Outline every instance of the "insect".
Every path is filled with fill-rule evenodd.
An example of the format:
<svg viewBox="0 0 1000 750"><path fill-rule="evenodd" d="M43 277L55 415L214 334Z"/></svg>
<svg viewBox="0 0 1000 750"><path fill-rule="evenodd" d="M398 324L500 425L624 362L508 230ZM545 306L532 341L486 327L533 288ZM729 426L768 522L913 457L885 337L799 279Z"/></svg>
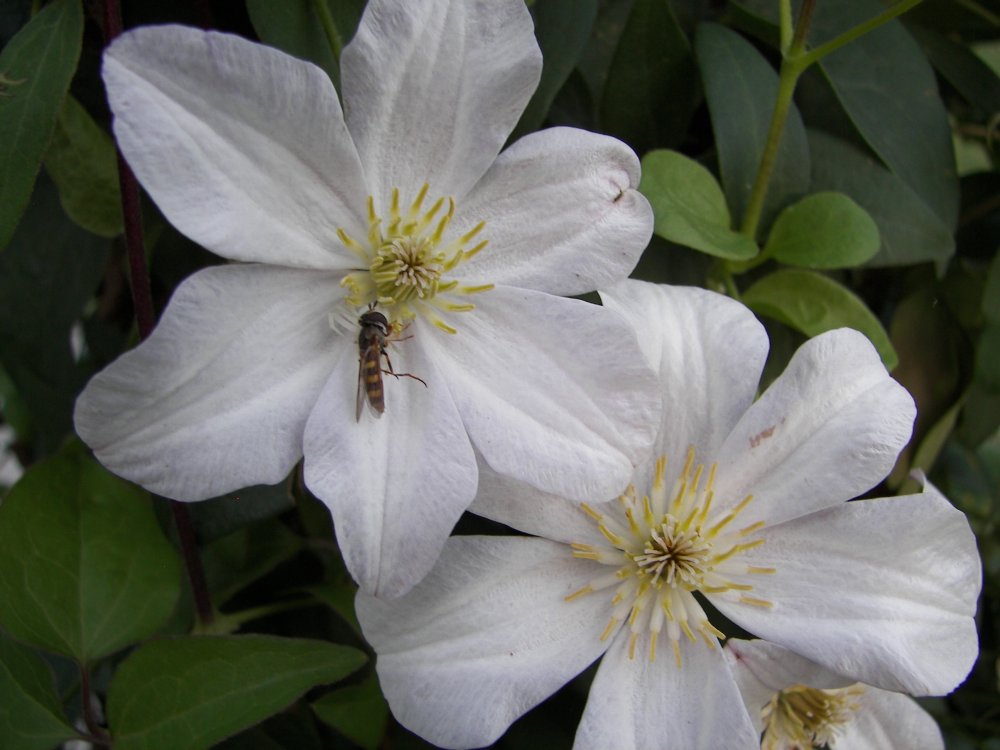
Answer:
<svg viewBox="0 0 1000 750"><path fill-rule="evenodd" d="M386 347L391 342L405 339L390 337L390 326L385 316L371 307L359 317L359 366L356 413L356 420L359 421L366 401L376 417L381 416L385 409L382 373L390 374L397 378L408 377L418 381L426 387L426 382L419 377L410 373L396 373L393 369ZM382 369L381 360L384 356L388 369Z"/></svg>

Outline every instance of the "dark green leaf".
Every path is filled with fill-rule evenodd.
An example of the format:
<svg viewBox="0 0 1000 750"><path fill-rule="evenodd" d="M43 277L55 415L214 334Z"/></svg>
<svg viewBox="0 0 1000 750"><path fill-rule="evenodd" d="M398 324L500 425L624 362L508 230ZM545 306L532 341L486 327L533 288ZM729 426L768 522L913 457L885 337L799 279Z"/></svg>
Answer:
<svg viewBox="0 0 1000 750"><path fill-rule="evenodd" d="M310 688L342 679L365 663L365 655L354 649L318 641L250 635L242 636L206 636L157 640L139 647L120 667L109 689L107 712L116 750L202 750L288 706Z"/></svg>
<svg viewBox="0 0 1000 750"><path fill-rule="evenodd" d="M976 355L976 363L975 378L986 390L996 393L1000 393L1000 324L988 324L979 337Z"/></svg>
<svg viewBox="0 0 1000 750"><path fill-rule="evenodd" d="M986 282L983 290L982 309L984 319L991 324L1000 325L1000 251L994 257L987 274Z"/></svg>
<svg viewBox="0 0 1000 750"><path fill-rule="evenodd" d="M333 727L354 743L368 750L377 750L381 743L389 713L387 704L381 693L377 680L372 676L361 684L338 689L325 695L311 705L317 716L323 721Z"/></svg>
<svg viewBox="0 0 1000 750"><path fill-rule="evenodd" d="M579 69L588 86L593 101L598 102L602 96L612 60L617 50L619 39L625 27L635 0L602 0L599 4L598 16L594 26L594 32L579 61Z"/></svg>
<svg viewBox="0 0 1000 750"><path fill-rule="evenodd" d="M824 192L813 194L785 209L774 222L764 250L770 257L787 264L816 269L844 268L859 265L872 257L879 249L879 235L877 225L863 209L842 193Z"/></svg>
<svg viewBox="0 0 1000 750"><path fill-rule="evenodd" d="M960 398L961 376L956 347L959 330L948 306L939 302L944 296L942 287L929 269L925 269L923 281L918 285L911 282L913 288L896 303L889 331L893 345L899 356L899 363L893 374L895 379L908 390L916 402L917 416L910 445L905 447L890 478L890 486L900 485L907 476L916 448L932 428Z"/></svg>
<svg viewBox="0 0 1000 750"><path fill-rule="evenodd" d="M357 635L362 636L360 625L357 618L354 606L355 597L357 592L356 587L346 582L340 583L326 583L303 587L304 591L335 611L344 622L348 624Z"/></svg>
<svg viewBox="0 0 1000 750"><path fill-rule="evenodd" d="M531 7L535 23L535 34L542 52L544 64L539 84L512 135L511 140L538 129L543 123L555 97L572 72L590 36L597 10L597 0L539 0Z"/></svg>
<svg viewBox="0 0 1000 750"><path fill-rule="evenodd" d="M768 62L751 44L729 29L713 24L701 24L697 30L695 48L716 139L722 180L729 206L738 224L742 221L765 146L777 92L777 74ZM790 108L766 200L760 228L766 227L775 214L789 202L807 192L810 178L809 150L802 121L793 103Z"/></svg>
<svg viewBox="0 0 1000 750"><path fill-rule="evenodd" d="M205 501L191 504L189 508L199 539L203 542L210 542L236 532L241 528L256 522L271 518L291 509L294 505L287 482L274 485L256 485Z"/></svg>
<svg viewBox="0 0 1000 750"><path fill-rule="evenodd" d="M83 24L80 0L57 0L48 5L26 24L0 53L0 251L6 246L29 199L38 171L80 54Z"/></svg>
<svg viewBox="0 0 1000 750"><path fill-rule="evenodd" d="M39 179L29 207L8 248L0 257L0 359L31 413L35 436L35 449L42 456L56 450L70 429L73 402L87 375L75 362L71 346L71 330L97 285L105 264L107 241L82 230L65 217L52 182L43 174Z"/></svg>
<svg viewBox="0 0 1000 750"><path fill-rule="evenodd" d="M0 747L21 750L50 750L61 742L75 737L76 733L65 718L54 685L52 673L48 666L35 652L0 635Z"/></svg>
<svg viewBox="0 0 1000 750"><path fill-rule="evenodd" d="M1000 393L989 391L974 381L969 389L961 415L958 430L961 439L966 445L977 446L995 434L1000 427Z"/></svg>
<svg viewBox="0 0 1000 750"><path fill-rule="evenodd" d="M323 750L330 747L321 738L316 718L308 706L296 705L288 710L273 716L262 724L255 726L240 734L227 740L216 746L216 750Z"/></svg>
<svg viewBox="0 0 1000 750"><path fill-rule="evenodd" d="M844 286L825 276L805 270L788 269L775 272L759 280L743 294L743 302L756 312L778 320L810 337L840 327L851 327L867 335L890 370L896 366L898 358L883 327L861 299Z"/></svg>
<svg viewBox="0 0 1000 750"><path fill-rule="evenodd" d="M916 39L934 67L950 85L963 96L970 105L987 117L1000 111L1000 77L969 48L932 30L915 24L907 26L907 31Z"/></svg>
<svg viewBox="0 0 1000 750"><path fill-rule="evenodd" d="M676 152L658 149L645 155L642 161L642 175L640 189L653 206L655 223L654 230L657 235L678 244L693 248L714 256L736 260L746 260L757 254L758 248L752 240L730 229L730 215L721 189L712 174L700 164Z"/></svg>
<svg viewBox="0 0 1000 750"><path fill-rule="evenodd" d="M326 34L317 3L325 3L341 46L346 45L354 33L364 5L364 0L283 0L277 3L270 0L247 0L247 9L255 30L261 41L302 59L312 62L325 70L339 89L339 61L335 58L332 45Z"/></svg>
<svg viewBox="0 0 1000 750"><path fill-rule="evenodd" d="M243 528L206 546L203 553L203 561L208 582L215 605L222 605L241 589L271 571L281 563L293 557L302 547L302 540L277 521L265 520Z"/></svg>
<svg viewBox="0 0 1000 750"><path fill-rule="evenodd" d="M917 470L928 472L937 460L954 429L958 416L965 400L961 399L953 405L929 428L917 447L909 464L906 468L910 471ZM899 494L906 494L918 492L922 489L921 483L909 475L901 485Z"/></svg>
<svg viewBox="0 0 1000 750"><path fill-rule="evenodd" d="M591 130L598 129L592 96L585 80L579 70L574 70L558 93L552 104L548 114L548 121L552 126L560 125Z"/></svg>
<svg viewBox="0 0 1000 750"><path fill-rule="evenodd" d="M695 66L689 43L679 26L667 0L636 0L620 38L609 70L600 105L603 131L627 141L640 155L652 148L679 144L685 135L692 115L699 101Z"/></svg>
<svg viewBox="0 0 1000 750"><path fill-rule="evenodd" d="M958 208L958 183L955 171L950 129L945 108L938 94L933 70L918 46L897 20L890 22L851 42L825 58L820 63L843 106L866 142L894 173L904 180L951 230L956 224ZM885 7L877 0L839 0L834 3L818 3L809 37L815 42L826 41L859 23L877 16Z"/></svg>
<svg viewBox="0 0 1000 750"><path fill-rule="evenodd" d="M147 493L107 472L74 445L59 455L30 467L0 506L0 602L0 625L15 637L40 648L89 663L154 633L170 615L180 591L180 561L157 524Z"/></svg>
<svg viewBox="0 0 1000 750"><path fill-rule="evenodd" d="M907 265L930 261L942 264L954 253L954 241L943 221L937 217L907 184L872 158L845 142L818 131L809 131L809 142L812 153L812 189L816 191L833 190L845 193L865 209L876 223L881 241L880 250L868 261L869 266Z"/></svg>
<svg viewBox="0 0 1000 750"><path fill-rule="evenodd" d="M83 228L100 236L112 237L121 233L123 229L116 151L110 136L98 126L76 99L68 94L60 111L54 134L44 158L46 168L59 190L61 203L68 216Z"/></svg>

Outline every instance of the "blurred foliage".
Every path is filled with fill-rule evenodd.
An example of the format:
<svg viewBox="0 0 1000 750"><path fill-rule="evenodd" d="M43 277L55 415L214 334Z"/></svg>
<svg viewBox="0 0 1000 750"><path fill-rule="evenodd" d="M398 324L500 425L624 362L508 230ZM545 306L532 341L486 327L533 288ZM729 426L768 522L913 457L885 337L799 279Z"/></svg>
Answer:
<svg viewBox="0 0 1000 750"><path fill-rule="evenodd" d="M644 160L643 188L656 213L655 236L634 275L656 281L704 286L742 299L764 320L773 343L764 381L778 374L803 338L845 324L865 332L919 406L914 436L883 491L910 492L912 470L923 470L968 516L979 539L986 577L979 612L981 658L967 682L951 696L927 701L951 748L997 748L1000 727L1000 190L996 146L1000 119L1000 6L988 0L930 0L833 53L800 77L755 232L743 229L779 85L778 2L771 0L535 0L529 3L545 60L541 83L513 137L554 124L588 128L624 139ZM250 487L191 509L217 616L211 638L191 638L194 615L187 584L179 585L176 535L165 503L110 476L71 437L71 404L88 377L135 342L113 143L99 74L104 22L100 0L4 0L0 5L0 423L0 469L21 465L29 470L0 505L0 747L46 750L82 728L81 675L107 707L107 721L123 747L207 747L220 740L226 750L428 747L391 720L352 614L353 588L334 543L326 509L307 493L297 473L276 487ZM271 44L319 65L338 82L337 48L351 40L364 0L124 0L125 27L167 21L218 28ZM592 673L587 672L513 725L497 748L570 748ZM184 239L145 201L143 214L155 303L160 311L181 278L219 260ZM883 10L878 0L819 0L809 39L813 47ZM491 533L489 523L466 516L459 531ZM195 680L200 690L170 692L174 680ZM130 649L153 632L174 637ZM207 711L201 702L220 693L228 700ZM201 669L214 659L235 666L231 671ZM202 732L188 736L190 716L202 717Z"/></svg>

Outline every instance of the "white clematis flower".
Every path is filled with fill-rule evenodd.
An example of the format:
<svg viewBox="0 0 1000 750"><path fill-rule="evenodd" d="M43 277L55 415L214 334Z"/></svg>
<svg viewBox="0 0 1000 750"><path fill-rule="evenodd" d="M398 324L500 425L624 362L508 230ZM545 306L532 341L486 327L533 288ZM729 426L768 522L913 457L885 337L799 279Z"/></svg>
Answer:
<svg viewBox="0 0 1000 750"><path fill-rule="evenodd" d="M637 190L640 166L634 152L615 139L565 127L534 133L499 153L539 79L541 58L523 0L371 0L342 58L343 108L327 75L316 66L234 36L173 26L142 28L122 35L106 52L103 71L119 144L139 179L171 223L193 240L225 258L251 263L203 269L180 285L152 337L95 377L77 402L76 430L107 467L157 493L183 501L201 500L250 484L278 482L303 458L306 485L330 507L346 565L365 590L399 596L429 570L453 525L476 495L478 454L491 468L545 490L581 498L620 491L654 429L658 404L654 379L627 324L610 310L555 295L582 293L627 276L652 233L652 211ZM384 416L357 410L360 318L373 304L391 326L387 348L396 371L421 379L384 377Z"/></svg>
<svg viewBox="0 0 1000 750"><path fill-rule="evenodd" d="M756 729L761 733L761 750L799 750L803 748L824 747L835 750L944 750L943 737L934 719L908 696L855 682L834 673L773 643L735 639L728 642L724 651Z"/></svg>
<svg viewBox="0 0 1000 750"><path fill-rule="evenodd" d="M576 748L674 748L715 750L759 747L759 737L717 643L721 634L702 606L706 600L732 622L838 672L879 687L917 694L945 694L964 679L977 654L974 614L981 575L974 537L964 516L931 486L918 495L848 502L885 478L910 434L915 411L911 397L890 377L866 337L848 328L830 332L804 343L780 377L754 402L767 347L765 331L746 307L712 292L627 281L603 295L606 304L630 319L659 378L665 405L660 430L627 491L617 501L578 505L484 471L473 510L537 537L457 537L449 540L435 569L409 595L389 603L359 594L356 609L366 636L375 649L381 686L397 719L416 733L443 747L478 747L494 741L516 719L602 656L576 738Z"/></svg>

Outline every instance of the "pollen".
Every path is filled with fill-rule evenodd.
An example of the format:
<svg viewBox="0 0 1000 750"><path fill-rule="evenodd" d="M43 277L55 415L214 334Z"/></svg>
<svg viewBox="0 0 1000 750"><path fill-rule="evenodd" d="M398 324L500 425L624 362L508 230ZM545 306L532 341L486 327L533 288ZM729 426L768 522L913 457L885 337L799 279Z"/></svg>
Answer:
<svg viewBox="0 0 1000 750"><path fill-rule="evenodd" d="M369 196L367 202L368 232L363 240L353 237L343 227L337 230L339 240L357 257L362 268L346 275L340 284L348 290L345 301L351 311L346 318L357 317L355 311L376 303L395 327L405 325L418 316L424 316L440 329L448 333L457 333L457 328L444 319L454 313L470 312L476 308L467 297L494 289L492 284L463 285L452 273L463 263L487 247L489 241L483 237L486 224L482 220L457 237L451 229L456 211L455 201L449 197L440 197L429 203L429 184L425 183L407 207L402 205L399 190L393 188L386 216L377 213L374 197Z"/></svg>
<svg viewBox="0 0 1000 750"><path fill-rule="evenodd" d="M853 719L860 706L860 699L866 690L862 684L857 684L841 689L824 690L801 685L795 685L777 692L771 700L761 711L764 728L760 750L778 750L782 748L797 747L805 748L830 746Z"/></svg>
<svg viewBox="0 0 1000 750"><path fill-rule="evenodd" d="M691 447L668 492L666 456L656 461L650 493L640 497L632 484L628 487L610 512L601 513L585 503L581 509L597 526L607 543L572 545L573 557L591 560L614 569L589 581L585 586L566 597L567 601L604 590L611 593L612 614L601 640L606 640L621 627L629 628L628 657L634 659L641 648L652 662L656 659L658 638L666 636L677 667L682 666L683 643L702 643L713 649L726 635L712 625L695 595L718 597L769 610L773 603L751 595L753 576L775 574L776 568L748 564L743 558L748 551L766 543L761 534L763 521L741 527L737 519L754 500L751 494L735 502L720 503L713 494L718 465L705 466L696 462L695 450Z"/></svg>

